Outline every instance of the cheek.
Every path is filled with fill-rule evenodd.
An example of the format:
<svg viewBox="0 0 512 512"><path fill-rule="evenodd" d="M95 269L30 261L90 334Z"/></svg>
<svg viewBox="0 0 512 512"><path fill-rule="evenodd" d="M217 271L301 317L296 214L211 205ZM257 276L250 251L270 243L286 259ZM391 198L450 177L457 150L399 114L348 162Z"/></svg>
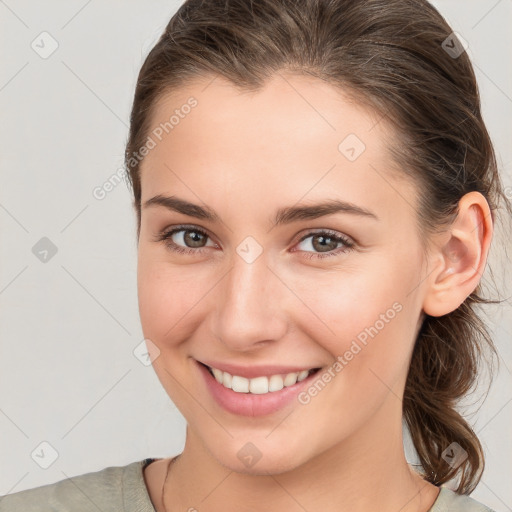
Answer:
<svg viewBox="0 0 512 512"><path fill-rule="evenodd" d="M194 309L204 298L205 292L203 282L200 276L190 268L181 269L170 265L166 262L147 257L143 253L139 256L138 267L138 297L140 317L144 336L152 340L157 345L172 344L172 340L184 339L186 333L182 330L193 324Z"/></svg>
<svg viewBox="0 0 512 512"><path fill-rule="evenodd" d="M311 312L295 317L302 331L326 349L334 358L343 357L344 372L350 374L352 378L375 381L376 377L370 373L369 367L385 381L393 381L406 367L414 339L414 332L420 311L414 293L410 293L417 284L418 269L398 258L384 257L379 260L372 258L371 264L326 275L318 275L315 279L315 284L302 281L298 293Z"/></svg>
<svg viewBox="0 0 512 512"><path fill-rule="evenodd" d="M301 326L301 330L307 331L308 335L331 354L333 363L327 369L327 384L313 382L300 403L311 403L312 409L307 408L309 418L321 418L329 408L335 436L349 435L354 425L364 425L375 412L387 401L399 404L407 372L410 355L413 345L410 329L414 326L415 306L398 293L386 293L385 289L378 291L372 286L373 294L366 294L356 287L341 295L335 308L330 301L318 302L318 310L335 335L324 329L315 333L305 322Z"/></svg>
<svg viewBox="0 0 512 512"><path fill-rule="evenodd" d="M344 267L330 272L318 273L309 278L295 279L294 291L309 311L308 318L304 318L304 327L314 318L315 335L311 333L313 339L317 339L320 335L342 340L355 336L365 328L374 324L381 314L385 314L397 300L401 301L402 295L394 279L390 277L391 271L378 264L375 260L368 258L368 262L355 268Z"/></svg>

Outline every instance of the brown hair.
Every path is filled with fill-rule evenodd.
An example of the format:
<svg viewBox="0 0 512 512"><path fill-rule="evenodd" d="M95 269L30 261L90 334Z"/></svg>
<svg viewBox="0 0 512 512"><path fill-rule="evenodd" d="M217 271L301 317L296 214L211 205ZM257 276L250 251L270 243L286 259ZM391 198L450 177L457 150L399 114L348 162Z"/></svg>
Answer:
<svg viewBox="0 0 512 512"><path fill-rule="evenodd" d="M419 198L417 220L422 240L453 221L457 214L458 202L465 193L475 191L482 193L490 204L493 220L501 198L510 214L512 208L503 190L491 141L481 115L479 92L470 59L453 37L451 28L434 7L425 0L188 0L182 4L145 60L137 81L125 158L133 190L139 234L141 201L140 160L134 157L145 144L149 133L152 109L164 93L186 85L192 78L221 75L242 90L258 91L272 75L284 70L316 77L355 96L393 126L395 135L389 149L400 170L418 184ZM456 408L457 404L475 385L484 348L493 356L497 355L493 342L475 308L476 304L500 302L482 298L480 283L458 309L441 317L426 316L415 344L403 398L403 414L426 479L437 486L461 474L457 492L469 494L478 484L484 468L484 455L478 437ZM457 467L451 467L441 455L454 441L467 452L467 459Z"/></svg>

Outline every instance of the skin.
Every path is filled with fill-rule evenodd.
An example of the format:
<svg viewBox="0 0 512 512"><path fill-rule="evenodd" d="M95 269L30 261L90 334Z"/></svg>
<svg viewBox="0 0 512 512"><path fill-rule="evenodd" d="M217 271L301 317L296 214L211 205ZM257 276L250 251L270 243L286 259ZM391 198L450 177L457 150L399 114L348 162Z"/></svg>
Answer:
<svg viewBox="0 0 512 512"><path fill-rule="evenodd" d="M142 327L159 381L187 421L186 443L166 482L165 503L166 510L247 511L429 511L440 490L421 478L407 463L403 450L401 401L413 345L425 313L437 317L455 310L478 284L484 270L493 229L489 206L483 195L473 191L460 200L459 215L450 228L432 238L428 253L423 252L415 221L417 192L413 184L395 170L386 149L394 133L377 115L351 101L345 93L315 78L278 73L257 93L240 92L221 77L201 79L160 98L150 124L157 127L193 95L199 103L144 159L141 172L142 203L157 195L174 196L214 210L222 221L210 222L156 206L143 207L138 252L138 295ZM367 327L372 326L396 301L403 307L307 406L294 401L290 406L264 417L244 417L224 411L210 396L193 359L223 361L238 364L296 364L303 367L329 367ZM344 212L274 227L271 221L277 208L326 200L341 199L372 211L378 220ZM190 223L208 233L200 245L187 245L183 230L171 239L178 245L197 252L189 254L174 253L163 241L155 241L160 231ZM162 459L147 467L144 477L156 511L163 511L162 488L170 459ZM342 253L343 243L330 242L324 250L338 254L318 260L323 248L313 242L322 229L329 229L356 242L353 248ZM352 132L367 146L355 161L349 161L337 147ZM253 263L247 263L235 250L248 235L254 238L264 251ZM256 464L247 468L236 455L250 441L263 456Z"/></svg>

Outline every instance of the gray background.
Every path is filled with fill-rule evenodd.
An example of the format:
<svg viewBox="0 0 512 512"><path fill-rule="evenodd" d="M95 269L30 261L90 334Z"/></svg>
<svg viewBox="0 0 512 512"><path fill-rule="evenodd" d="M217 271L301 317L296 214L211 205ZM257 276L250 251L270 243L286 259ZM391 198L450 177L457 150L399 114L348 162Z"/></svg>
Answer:
<svg viewBox="0 0 512 512"><path fill-rule="evenodd" d="M132 353L143 339L137 309L135 219L127 186L122 182L99 201L92 193L120 169L136 75L145 56L181 2L154 0L149 1L93 0L53 1L0 0L2 64L0 72L0 99L2 118L0 125L2 185L0 189L0 327L1 331L0 376L0 495L10 493L151 456L166 457L180 452L183 446L185 422L164 391L150 366L144 366ZM512 197L511 162L512 109L511 34L512 0L434 1L455 30L469 43L469 50L481 89L484 115L495 144L508 192ZM512 308L510 302L486 309L501 357L501 369L486 401L473 406L471 420L487 454L486 472L472 496L499 511L512 510L512 437L509 429L512 422ZM491 258L499 284L510 276L510 267L504 268L502 250L506 241L495 238ZM46 30L60 46L46 59L30 47L33 41L49 51L52 41L39 34ZM32 250L46 236L57 249L55 256ZM46 469L41 468L51 462L55 450L59 457Z"/></svg>

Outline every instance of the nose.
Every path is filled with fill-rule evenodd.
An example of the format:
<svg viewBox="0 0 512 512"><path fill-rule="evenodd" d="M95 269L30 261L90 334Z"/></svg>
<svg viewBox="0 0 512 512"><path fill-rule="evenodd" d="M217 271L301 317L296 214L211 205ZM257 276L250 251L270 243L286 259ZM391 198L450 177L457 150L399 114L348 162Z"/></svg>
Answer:
<svg viewBox="0 0 512 512"><path fill-rule="evenodd" d="M269 343L283 338L286 332L289 320L286 305L290 299L285 296L286 291L290 292L270 267L264 252L254 261L249 263L237 254L234 255L232 268L224 278L216 295L216 305L213 326L214 336L232 351L248 352L264 346Z"/></svg>

